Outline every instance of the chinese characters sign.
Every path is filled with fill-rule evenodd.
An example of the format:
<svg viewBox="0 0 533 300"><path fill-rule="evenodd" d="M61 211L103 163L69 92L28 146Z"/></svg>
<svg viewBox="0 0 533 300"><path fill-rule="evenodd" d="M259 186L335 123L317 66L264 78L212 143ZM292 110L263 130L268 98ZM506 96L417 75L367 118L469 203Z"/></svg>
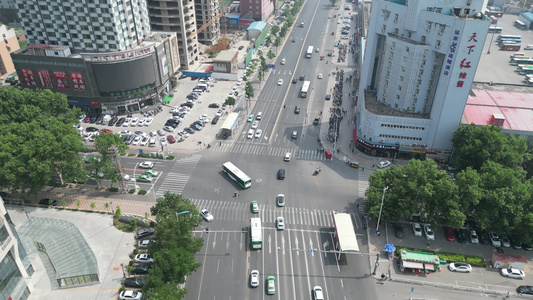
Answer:
<svg viewBox="0 0 533 300"><path fill-rule="evenodd" d="M466 54L466 58L462 59L459 67L461 69L458 76L457 81L456 87L460 88L464 86L464 83L466 78L468 74L469 69L473 66L469 65L471 64L471 59L468 57L474 52L475 52L474 48L475 48L478 42L477 37L477 35L474 31L469 37L468 41L466 42L468 43L467 47L468 51Z"/></svg>
<svg viewBox="0 0 533 300"><path fill-rule="evenodd" d="M83 77L81 73L74 72L70 72L70 76L73 83L73 88L76 90L84 90L86 89Z"/></svg>
<svg viewBox="0 0 533 300"><path fill-rule="evenodd" d="M444 70L444 75L449 76L454 57L456 56L460 61L459 67L460 69L459 73L455 79L457 80L456 87L461 88L464 86L465 81L472 66L472 58L469 56L476 56L475 51L478 44L478 38L476 32L471 33L467 40L465 50L465 54L463 54L461 58L458 53L459 53L457 48L459 39L461 34L460 30L455 30L446 60Z"/></svg>
<svg viewBox="0 0 533 300"><path fill-rule="evenodd" d="M33 70L29 69L20 69L21 74L22 76L22 80L24 80L25 86L34 87L36 87L37 86L36 79L33 73Z"/></svg>
<svg viewBox="0 0 533 300"><path fill-rule="evenodd" d="M40 80L41 86L44 88L53 88L52 82L49 71L47 70L36 70L37 74Z"/></svg>
<svg viewBox="0 0 533 300"><path fill-rule="evenodd" d="M451 66L453 62L453 59L457 51L457 46L459 38L460 32L459 30L455 30L454 33L452 40L452 44L451 42L449 49L449 52L447 56L445 65L444 70L444 76L448 76L451 69Z"/></svg>
<svg viewBox="0 0 533 300"><path fill-rule="evenodd" d="M69 84L67 78L66 73L62 71L53 71L54 77L55 83L56 81L57 88L65 89L69 88Z"/></svg>

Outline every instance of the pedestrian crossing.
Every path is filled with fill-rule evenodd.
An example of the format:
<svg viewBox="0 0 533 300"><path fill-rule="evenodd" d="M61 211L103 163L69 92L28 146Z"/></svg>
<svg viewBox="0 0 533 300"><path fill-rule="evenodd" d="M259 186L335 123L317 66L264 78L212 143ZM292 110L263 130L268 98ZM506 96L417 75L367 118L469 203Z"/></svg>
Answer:
<svg viewBox="0 0 533 300"><path fill-rule="evenodd" d="M371 170L366 170L368 171L361 171L358 173L359 197L364 199L365 197L365 193L367 189L369 186L369 177L372 172Z"/></svg>
<svg viewBox="0 0 533 300"><path fill-rule="evenodd" d="M255 214L251 213L251 203L242 203L233 201L229 202L225 201L201 199L189 199L196 205L198 209L205 209L209 210L216 220L248 221L252 217L260 217L263 223L275 223L277 217L284 216L286 225L303 225L329 228L334 226L331 210L314 210L305 208L287 207L278 207L274 205L265 205L259 204L259 213ZM359 227L358 223L354 222L355 226ZM352 218L357 218L352 213Z"/></svg>
<svg viewBox="0 0 533 300"><path fill-rule="evenodd" d="M300 149L280 147L271 147L267 145L263 144L237 143L223 143L214 146L208 149L209 151L220 152L226 152L243 154L258 155L264 155L282 157L288 152L292 153L294 158L302 160L326 160L325 154L316 150L306 149Z"/></svg>
<svg viewBox="0 0 533 300"><path fill-rule="evenodd" d="M176 161L174 165L170 171L166 174L164 180L156 192L156 196L162 196L167 191L178 194L181 194L202 156L196 154L192 154L185 158Z"/></svg>

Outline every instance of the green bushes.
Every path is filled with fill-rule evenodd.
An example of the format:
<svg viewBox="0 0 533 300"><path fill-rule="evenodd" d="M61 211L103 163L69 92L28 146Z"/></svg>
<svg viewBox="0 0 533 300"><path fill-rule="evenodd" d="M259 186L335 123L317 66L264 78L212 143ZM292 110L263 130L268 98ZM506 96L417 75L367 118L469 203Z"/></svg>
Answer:
<svg viewBox="0 0 533 300"><path fill-rule="evenodd" d="M148 193L147 192L146 190L139 190L138 194L140 195L144 195Z"/></svg>
<svg viewBox="0 0 533 300"><path fill-rule="evenodd" d="M462 254L445 252L427 249L420 249L405 247L397 247L396 253L399 257L401 250L408 250L415 251L419 252L432 253L438 256L441 261L443 260L448 263L455 262L464 262L468 263L473 266L480 267L485 267L486 265L484 257L466 255Z"/></svg>

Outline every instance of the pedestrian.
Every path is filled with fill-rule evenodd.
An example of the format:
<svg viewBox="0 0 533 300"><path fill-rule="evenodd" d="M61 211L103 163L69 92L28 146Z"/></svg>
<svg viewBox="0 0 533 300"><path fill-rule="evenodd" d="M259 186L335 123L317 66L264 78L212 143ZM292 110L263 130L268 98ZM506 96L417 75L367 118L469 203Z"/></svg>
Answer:
<svg viewBox="0 0 533 300"><path fill-rule="evenodd" d="M362 171L366 170L364 169L366 168L362 167Z"/></svg>
<svg viewBox="0 0 533 300"><path fill-rule="evenodd" d="M376 167L375 166L375 164L373 164L372 168Z"/></svg>
<svg viewBox="0 0 533 300"><path fill-rule="evenodd" d="M380 236L380 231L378 229L376 232L377 237L378 236Z"/></svg>
<svg viewBox="0 0 533 300"><path fill-rule="evenodd" d="M360 205L359 201L356 205L356 206L358 209Z"/></svg>
<svg viewBox="0 0 533 300"><path fill-rule="evenodd" d="M220 141L220 145L221 147L221 143Z"/></svg>

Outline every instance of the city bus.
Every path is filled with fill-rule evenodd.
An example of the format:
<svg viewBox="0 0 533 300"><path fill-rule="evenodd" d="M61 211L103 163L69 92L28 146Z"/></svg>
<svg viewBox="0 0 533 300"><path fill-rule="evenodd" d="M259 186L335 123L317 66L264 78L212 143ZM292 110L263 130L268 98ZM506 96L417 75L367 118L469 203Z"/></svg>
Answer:
<svg viewBox="0 0 533 300"><path fill-rule="evenodd" d="M251 240L251 245L252 249L261 249L262 247L262 238L261 219L259 218L251 218L250 236Z"/></svg>
<svg viewBox="0 0 533 300"><path fill-rule="evenodd" d="M529 62L533 61L533 60L528 57L513 57L511 60L510 64L514 66L520 65L518 64L521 62ZM525 63L528 64L532 64L530 63Z"/></svg>
<svg viewBox="0 0 533 300"><path fill-rule="evenodd" d="M499 40L498 43L501 44L505 42L510 43L508 42L513 42L517 44L520 44L522 40L520 39L522 38L503 38Z"/></svg>
<svg viewBox="0 0 533 300"><path fill-rule="evenodd" d="M503 12L501 11L486 11L485 14L487 17L494 16L494 17L501 18L503 16Z"/></svg>
<svg viewBox="0 0 533 300"><path fill-rule="evenodd" d="M500 45L500 50L509 51L519 51L521 47L521 45L520 44L512 43L504 43Z"/></svg>
<svg viewBox="0 0 533 300"><path fill-rule="evenodd" d="M303 85L300 92L300 96L303 98L305 98L307 97L310 85L310 81L304 81Z"/></svg>
<svg viewBox="0 0 533 300"><path fill-rule="evenodd" d="M526 56L522 53L523 54L516 55L512 55L510 58L509 64L510 62L511 66L516 60L517 59L530 59L530 57Z"/></svg>
<svg viewBox="0 0 533 300"><path fill-rule="evenodd" d="M311 58L313 51L313 46L309 46L307 51L306 54L306 58Z"/></svg>
<svg viewBox="0 0 533 300"><path fill-rule="evenodd" d="M533 74L533 66L531 65L523 65L525 66L521 66L517 67L517 72L521 75Z"/></svg>
<svg viewBox="0 0 533 300"><path fill-rule="evenodd" d="M514 22L514 26L522 30L527 30L527 26L526 25L523 21L519 20L515 20Z"/></svg>
<svg viewBox="0 0 533 300"><path fill-rule="evenodd" d="M242 188L246 189L251 187L251 178L248 176L234 165L230 162L227 162L222 165L223 169L224 172L233 180L239 184Z"/></svg>
<svg viewBox="0 0 533 300"><path fill-rule="evenodd" d="M497 24L498 20L498 18L494 16L489 16L491 17L487 17L490 19L492 25L493 24Z"/></svg>
<svg viewBox="0 0 533 300"><path fill-rule="evenodd" d="M496 40L498 43L500 40L507 39L517 40L521 41L521 35L499 35Z"/></svg>
<svg viewBox="0 0 533 300"><path fill-rule="evenodd" d="M515 65L518 66L533 65L533 59L529 59L525 60L518 60Z"/></svg>
<svg viewBox="0 0 533 300"><path fill-rule="evenodd" d="M488 29L488 33L501 33L503 29L502 27L489 27Z"/></svg>

